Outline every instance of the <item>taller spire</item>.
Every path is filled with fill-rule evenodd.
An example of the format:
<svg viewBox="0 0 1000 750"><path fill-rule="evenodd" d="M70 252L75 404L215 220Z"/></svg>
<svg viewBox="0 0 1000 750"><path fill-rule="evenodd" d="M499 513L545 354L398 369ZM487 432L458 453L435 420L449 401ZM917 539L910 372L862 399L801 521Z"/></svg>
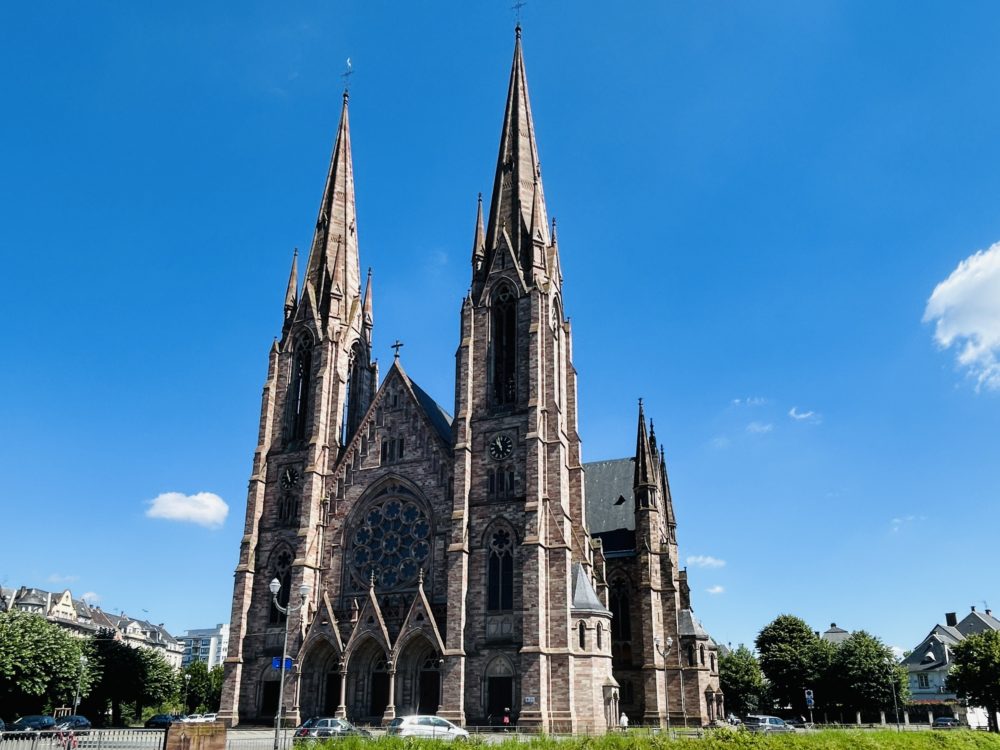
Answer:
<svg viewBox="0 0 1000 750"><path fill-rule="evenodd" d="M348 112L348 92L343 93L343 105L336 139L316 224L316 228L309 256L302 298L310 297L325 322L332 318L338 318L345 322L352 303L360 297L360 279L354 183Z"/></svg>
<svg viewBox="0 0 1000 750"><path fill-rule="evenodd" d="M640 398L639 405L636 452L634 460L635 465L634 472L634 487L637 488L653 486L655 482L656 458L652 450L648 436L642 401Z"/></svg>
<svg viewBox="0 0 1000 750"><path fill-rule="evenodd" d="M294 314L298 299L298 251L295 247L293 254L293 258L286 290L284 305L284 317L286 324L290 321Z"/></svg>
<svg viewBox="0 0 1000 750"><path fill-rule="evenodd" d="M549 245L548 223L542 186L540 165L528 92L521 42L520 26L518 26L496 170L486 237L486 249L488 260L492 258L505 231L512 245L511 249L521 265L526 277L533 264L532 251L532 229L539 233L542 244Z"/></svg>

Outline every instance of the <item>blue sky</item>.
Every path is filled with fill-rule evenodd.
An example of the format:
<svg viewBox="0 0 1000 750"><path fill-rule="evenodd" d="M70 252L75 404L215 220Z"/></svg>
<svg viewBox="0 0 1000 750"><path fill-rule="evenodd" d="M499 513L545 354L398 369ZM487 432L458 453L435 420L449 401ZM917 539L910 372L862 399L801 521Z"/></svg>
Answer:
<svg viewBox="0 0 1000 750"><path fill-rule="evenodd" d="M533 0L523 11L525 56L550 214L558 218L567 314L572 316L585 460L628 456L634 445L636 401L642 395L666 450L696 613L720 642L747 642L779 612L798 613L815 628L868 629L893 646L912 647L946 612L999 604L995 536L1000 520L1000 369L1000 155L996 3L811 2L603 3ZM1 582L93 593L102 605L183 630L227 621L268 347L280 330L282 297L293 246L308 248L337 121L345 58L353 60L351 115L362 265L375 267L375 348L385 371L398 336L407 371L444 405L451 406L459 305L468 284L476 193L490 190L513 42L508 3L250 2L134 4L6 4L0 11L3 116L0 120L0 316L7 340L0 374ZM150 501L166 493L211 493L229 507L218 526L149 517Z"/></svg>

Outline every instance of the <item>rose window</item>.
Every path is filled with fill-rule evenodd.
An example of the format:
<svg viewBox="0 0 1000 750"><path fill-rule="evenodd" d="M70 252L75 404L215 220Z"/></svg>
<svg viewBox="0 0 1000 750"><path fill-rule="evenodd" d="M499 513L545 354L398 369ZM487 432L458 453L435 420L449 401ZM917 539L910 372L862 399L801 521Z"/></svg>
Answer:
<svg viewBox="0 0 1000 750"><path fill-rule="evenodd" d="M351 539L350 560L355 588L366 588L373 575L377 588L383 590L399 588L415 583L420 569L426 569L430 550L430 524L426 515L417 504L407 499L393 497L370 507L364 514Z"/></svg>

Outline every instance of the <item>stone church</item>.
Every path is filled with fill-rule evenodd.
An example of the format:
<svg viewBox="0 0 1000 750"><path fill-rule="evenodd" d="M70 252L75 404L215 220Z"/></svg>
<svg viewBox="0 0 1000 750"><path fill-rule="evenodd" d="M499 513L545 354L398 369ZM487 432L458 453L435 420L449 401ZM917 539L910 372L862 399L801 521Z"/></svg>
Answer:
<svg viewBox="0 0 1000 750"><path fill-rule="evenodd" d="M432 713L464 725L498 724L506 712L518 726L551 732L606 731L626 712L633 724L703 725L723 715L716 646L692 614L686 572L679 565L674 511L664 458L640 405L634 456L616 461L582 464L571 327L563 307L563 277L554 222L549 224L518 27L491 202L486 213L480 198L471 253L470 285L460 309L460 339L457 344L454 416L435 402L406 372L398 354L382 380L372 356L374 313L371 274L361 277L347 94L301 286L296 258L285 293L282 334L271 348L234 589L230 642L220 718L230 724L272 722L278 705L280 672L272 664L282 652L286 629L292 666L284 679L284 712L290 722L314 715L335 715L375 725L409 713ZM277 600L290 618L274 605L269 583L281 582Z"/></svg>

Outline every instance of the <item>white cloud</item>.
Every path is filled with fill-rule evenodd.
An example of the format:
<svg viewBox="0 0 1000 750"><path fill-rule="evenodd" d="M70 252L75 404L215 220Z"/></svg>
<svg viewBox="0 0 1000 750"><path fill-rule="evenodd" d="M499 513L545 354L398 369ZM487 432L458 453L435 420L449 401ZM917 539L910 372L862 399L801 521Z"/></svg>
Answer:
<svg viewBox="0 0 1000 750"><path fill-rule="evenodd" d="M936 286L927 303L923 318L924 322L935 322L934 340L944 349L957 346L957 362L975 379L977 392L982 387L993 390L1000 390L1000 243L995 243L987 250L981 250L961 261L949 277Z"/></svg>
<svg viewBox="0 0 1000 750"><path fill-rule="evenodd" d="M711 443L712 447L718 449L722 449L727 448L730 444L730 439L725 436L717 436L711 439Z"/></svg>
<svg viewBox="0 0 1000 750"><path fill-rule="evenodd" d="M788 416L797 421L806 421L814 423L819 423L821 420L821 416L812 410L804 411L800 412L796 406L794 406L788 411Z"/></svg>
<svg viewBox="0 0 1000 750"><path fill-rule="evenodd" d="M760 406L768 403L768 399L765 397L758 397L737 398L733 399L731 403L735 406Z"/></svg>
<svg viewBox="0 0 1000 750"><path fill-rule="evenodd" d="M899 646L892 645L888 648L890 648L893 654L897 661L901 660L905 653L905 649Z"/></svg>
<svg viewBox="0 0 1000 750"><path fill-rule="evenodd" d="M65 584L74 582L78 580L80 576L72 575L63 575L56 573L48 575L48 582L58 584Z"/></svg>
<svg viewBox="0 0 1000 750"><path fill-rule="evenodd" d="M747 425L746 431L753 434L765 434L771 432L773 429L773 424L754 421Z"/></svg>
<svg viewBox="0 0 1000 750"><path fill-rule="evenodd" d="M909 526L918 521L922 521L926 520L926 516L908 515L892 518L890 522L890 529L893 533L897 533L904 528Z"/></svg>
<svg viewBox="0 0 1000 750"><path fill-rule="evenodd" d="M101 597L96 593L92 591L89 591L82 594L80 598L87 602L89 604L96 604L100 601Z"/></svg>
<svg viewBox="0 0 1000 750"><path fill-rule="evenodd" d="M704 568L720 568L726 565L726 561L711 556L703 555L691 555L686 558L687 565Z"/></svg>
<svg viewBox="0 0 1000 750"><path fill-rule="evenodd" d="M715 585L705 590L710 594L713 595L723 594L725 590L723 586L719 585Z"/></svg>
<svg viewBox="0 0 1000 750"><path fill-rule="evenodd" d="M206 492L189 495L177 492L166 492L149 501L149 507L146 512L146 517L193 523L210 528L219 528L226 519L229 507L217 494Z"/></svg>

